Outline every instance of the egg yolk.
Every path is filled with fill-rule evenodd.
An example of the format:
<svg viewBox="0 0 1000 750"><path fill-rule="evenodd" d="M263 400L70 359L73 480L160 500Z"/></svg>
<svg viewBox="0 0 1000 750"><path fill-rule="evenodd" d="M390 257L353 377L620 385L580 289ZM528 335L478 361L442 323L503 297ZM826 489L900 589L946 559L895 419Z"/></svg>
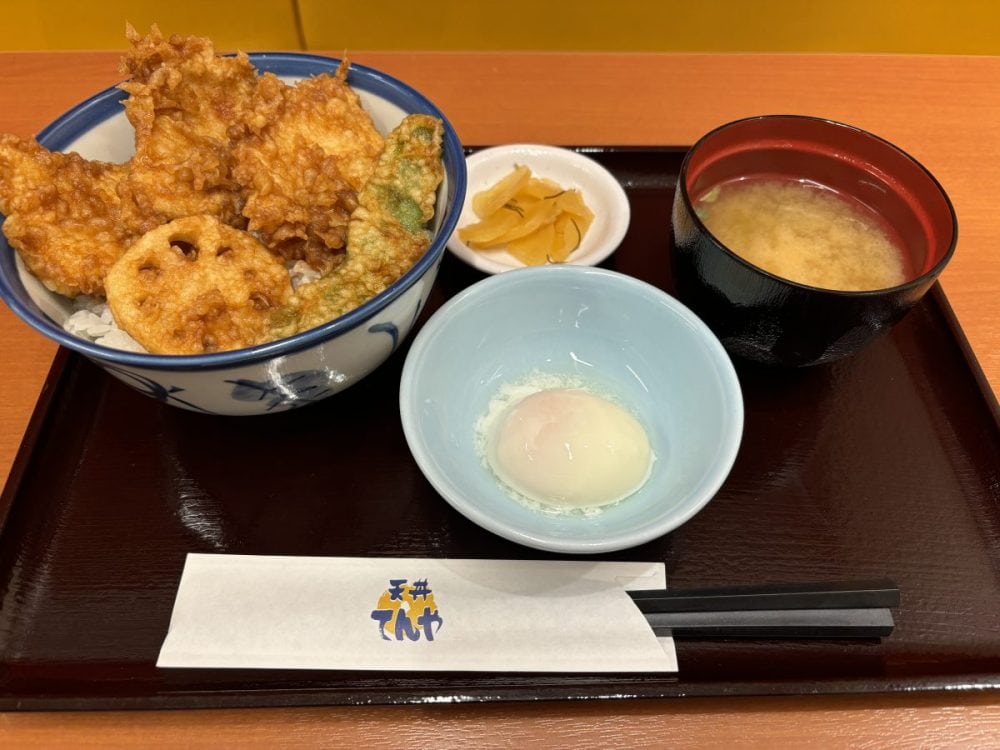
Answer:
<svg viewBox="0 0 1000 750"><path fill-rule="evenodd" d="M650 474L653 456L645 430L631 414L615 404L579 389L548 389L530 395L511 406L499 420L487 444L487 458L498 478L523 496L542 504L563 509L591 508L618 502L640 488Z"/></svg>

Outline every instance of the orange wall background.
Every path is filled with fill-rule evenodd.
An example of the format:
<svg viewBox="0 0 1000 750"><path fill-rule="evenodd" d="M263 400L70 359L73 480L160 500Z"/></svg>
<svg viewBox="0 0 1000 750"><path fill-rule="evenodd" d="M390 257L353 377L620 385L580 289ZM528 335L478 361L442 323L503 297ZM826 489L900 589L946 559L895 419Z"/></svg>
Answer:
<svg viewBox="0 0 1000 750"><path fill-rule="evenodd" d="M220 49L381 50L536 50L854 52L1000 54L1000 2L985 0L690 0L506 0L492 3L479 0L436 0L433 4L401 0L375 2L330 0L103 0L97 4L72 0L23 0L4 3L4 22L0 27L0 49L122 49L126 20L142 30L157 22L165 33L210 35Z"/></svg>

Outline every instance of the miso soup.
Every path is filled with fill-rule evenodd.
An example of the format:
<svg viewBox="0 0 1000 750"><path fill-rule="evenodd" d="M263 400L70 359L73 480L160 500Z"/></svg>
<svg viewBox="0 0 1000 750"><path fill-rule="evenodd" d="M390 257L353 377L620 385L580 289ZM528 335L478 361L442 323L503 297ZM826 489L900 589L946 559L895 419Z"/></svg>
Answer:
<svg viewBox="0 0 1000 750"><path fill-rule="evenodd" d="M768 177L735 180L713 187L695 200L695 211L712 234L729 249L753 264L773 274L801 284L841 291L867 291L895 286L906 281L907 271L903 252L880 217L864 205L815 182Z"/></svg>

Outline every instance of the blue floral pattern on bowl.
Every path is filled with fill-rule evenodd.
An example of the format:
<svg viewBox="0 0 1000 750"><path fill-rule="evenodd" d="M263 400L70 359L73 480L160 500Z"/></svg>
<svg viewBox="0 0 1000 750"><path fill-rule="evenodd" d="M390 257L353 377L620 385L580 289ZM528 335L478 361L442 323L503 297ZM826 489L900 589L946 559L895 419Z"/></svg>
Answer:
<svg viewBox="0 0 1000 750"><path fill-rule="evenodd" d="M225 382L233 385L231 396L234 400L251 402L262 401L267 402L267 411L296 408L325 398L338 390L337 386L345 380L346 376L332 371L316 370L304 370L284 376L278 381L260 381L248 379L226 380Z"/></svg>
<svg viewBox="0 0 1000 750"><path fill-rule="evenodd" d="M186 408L203 413L211 414L214 413L176 395L185 391L185 389L177 386L165 386L150 378L122 368L116 367L106 363L101 363L105 369L112 372L125 382L131 385L137 390L163 403L173 402Z"/></svg>
<svg viewBox="0 0 1000 750"><path fill-rule="evenodd" d="M368 333L386 333L391 337L392 343L392 347L391 352L395 352L400 342L399 326L392 322L384 322L371 325L368 329ZM410 328L415 324L423 307L424 301L421 297L417 302L410 320Z"/></svg>

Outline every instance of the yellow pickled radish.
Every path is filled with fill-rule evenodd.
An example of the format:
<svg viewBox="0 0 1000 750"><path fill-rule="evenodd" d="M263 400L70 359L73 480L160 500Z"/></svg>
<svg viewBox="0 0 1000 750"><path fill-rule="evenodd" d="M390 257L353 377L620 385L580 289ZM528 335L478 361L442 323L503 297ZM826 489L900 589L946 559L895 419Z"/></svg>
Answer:
<svg viewBox="0 0 1000 750"><path fill-rule="evenodd" d="M550 253L553 246L555 226L554 222L546 224L529 234L508 243L507 249L509 253L526 265L533 266L542 265L548 262Z"/></svg>
<svg viewBox="0 0 1000 750"><path fill-rule="evenodd" d="M562 213L553 224L553 244L549 256L549 261L556 263L565 262L568 257L579 245L582 239L582 232L575 217L567 213Z"/></svg>
<svg viewBox="0 0 1000 750"><path fill-rule="evenodd" d="M560 214L560 209L555 200L543 200L525 209L524 213L519 222L500 236L496 238L496 242L507 243L533 233L542 226L553 223Z"/></svg>
<svg viewBox="0 0 1000 750"><path fill-rule="evenodd" d="M557 183L552 180L545 178L532 177L524 185L519 192L519 196L525 196L538 199L553 198L564 192L564 189Z"/></svg>
<svg viewBox="0 0 1000 750"><path fill-rule="evenodd" d="M471 247L490 247L503 243L497 239L518 225L522 221L523 211L508 208L503 208L479 222L459 228L458 233L460 239Z"/></svg>
<svg viewBox="0 0 1000 750"><path fill-rule="evenodd" d="M581 218L588 217L592 220L593 214L586 205L580 192L575 190L567 190L557 197L562 210Z"/></svg>
<svg viewBox="0 0 1000 750"><path fill-rule="evenodd" d="M514 170L492 187L474 196L471 204L480 221L458 229L458 237L473 250L486 250L506 246L511 255L527 265L565 262L578 247L594 219L594 213L586 206L581 191L574 189L565 189L553 180L534 176L527 166L515 166Z"/></svg>
<svg viewBox="0 0 1000 750"><path fill-rule="evenodd" d="M509 174L492 187L475 195L472 204L473 210L480 219L484 219L490 216L512 200L521 188L527 183L531 176L531 171L527 166L519 165Z"/></svg>

